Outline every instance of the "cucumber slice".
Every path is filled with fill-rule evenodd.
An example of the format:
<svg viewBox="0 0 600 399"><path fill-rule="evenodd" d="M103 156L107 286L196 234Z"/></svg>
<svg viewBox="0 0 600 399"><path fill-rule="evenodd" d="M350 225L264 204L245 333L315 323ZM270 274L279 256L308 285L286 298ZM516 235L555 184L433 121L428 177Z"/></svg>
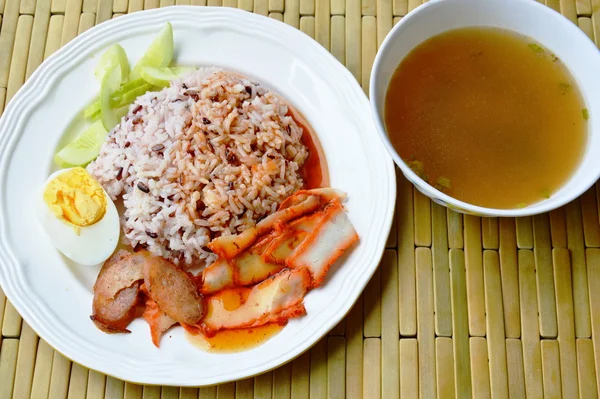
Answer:
<svg viewBox="0 0 600 399"><path fill-rule="evenodd" d="M140 96L154 89L154 85L146 83L145 84L129 91L123 94L120 99L116 106L119 107L128 106L133 102Z"/></svg>
<svg viewBox="0 0 600 399"><path fill-rule="evenodd" d="M149 83L156 86L161 87L168 87L171 81L177 79L178 75L174 73L170 68L165 67L161 68L157 68L146 66L141 68L141 75L144 80Z"/></svg>
<svg viewBox="0 0 600 399"><path fill-rule="evenodd" d="M192 67L188 66L176 66L178 65L170 67L170 68L173 73L179 77L196 70L197 68Z"/></svg>
<svg viewBox="0 0 600 399"><path fill-rule="evenodd" d="M167 22L166 24L148 48L146 52L133 68L131 72L131 79L137 79L141 77L141 68L145 66L157 67L155 68L167 67L171 62L173 55L173 33L171 24Z"/></svg>
<svg viewBox="0 0 600 399"><path fill-rule="evenodd" d="M100 105L101 117L105 130L110 131L118 122L117 116L111 105L112 93L119 88L121 82L120 79L121 74L119 65L115 65L107 71L102 80L100 92Z"/></svg>
<svg viewBox="0 0 600 399"><path fill-rule="evenodd" d="M83 166L95 159L99 154L101 146L107 135L107 131L104 127L102 121L96 121L77 137L58 152L55 156L55 162L62 167Z"/></svg>
<svg viewBox="0 0 600 399"><path fill-rule="evenodd" d="M110 102L111 108L118 108L127 107L140 96L155 89L155 86L145 82L143 79L138 79L143 83L139 86L133 88L127 92L123 92L123 89L132 82L129 82L113 93ZM85 109L83 114L84 118L90 121L97 121L101 116L100 101L98 100Z"/></svg>
<svg viewBox="0 0 600 399"><path fill-rule="evenodd" d="M138 96L143 94L152 89L153 87L144 80L142 78L130 81L122 85L112 93L110 103L112 108L128 105ZM85 109L83 113L84 118L93 121L97 120L100 116L100 100L98 99ZM133 99L129 99L134 93L139 93Z"/></svg>
<svg viewBox="0 0 600 399"><path fill-rule="evenodd" d="M89 120L93 120L97 119L98 116L100 116L100 100L96 101L85 109L83 113L84 118Z"/></svg>
<svg viewBox="0 0 600 399"><path fill-rule="evenodd" d="M123 48L120 45L116 44L107 49L101 57L95 69L94 73L99 82L102 82L103 77L107 73L109 69L115 65L120 65L121 81L126 82L128 79L130 70L128 58Z"/></svg>

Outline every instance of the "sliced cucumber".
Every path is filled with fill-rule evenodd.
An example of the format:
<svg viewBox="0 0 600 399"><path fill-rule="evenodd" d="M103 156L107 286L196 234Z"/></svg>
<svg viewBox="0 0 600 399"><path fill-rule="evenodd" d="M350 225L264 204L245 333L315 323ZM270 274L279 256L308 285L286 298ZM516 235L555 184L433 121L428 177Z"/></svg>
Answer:
<svg viewBox="0 0 600 399"><path fill-rule="evenodd" d="M111 107L116 108L122 107L128 105L136 99L139 96L154 88L144 80L142 78L130 81L122 85L112 93L110 103ZM93 121L97 120L100 116L100 100L98 99L85 109L83 113L84 118ZM134 94L136 97L131 98Z"/></svg>
<svg viewBox="0 0 600 399"><path fill-rule="evenodd" d="M188 66L181 66L175 65L177 66L171 66L170 68L173 73L179 77L196 70L197 68L192 67Z"/></svg>
<svg viewBox="0 0 600 399"><path fill-rule="evenodd" d="M102 80L100 91L100 109L102 122L106 130L109 131L118 123L118 119L114 109L111 105L111 94L120 87L121 80L120 79L121 74L119 65L113 65L105 74Z"/></svg>
<svg viewBox="0 0 600 399"><path fill-rule="evenodd" d="M134 102L138 97L155 88L153 85L146 83L145 84L129 91L123 94L120 99L116 106L119 107L127 106Z"/></svg>
<svg viewBox="0 0 600 399"><path fill-rule="evenodd" d="M116 44L107 49L101 57L95 69L94 73L99 82L102 82L104 76L110 68L116 65L120 65L121 81L125 83L128 79L130 70L128 58L123 48L120 45Z"/></svg>
<svg viewBox="0 0 600 399"><path fill-rule="evenodd" d="M55 156L55 162L62 167L83 166L95 159L98 155L102 144L106 138L107 132L103 125L102 121L96 121L77 137L58 152Z"/></svg>
<svg viewBox="0 0 600 399"><path fill-rule="evenodd" d="M167 22L167 23L159 33L158 35L148 48L146 52L133 68L131 72L131 79L137 79L141 77L141 71L142 67L147 66L159 68L169 66L173 56L173 33L171 24Z"/></svg>
<svg viewBox="0 0 600 399"><path fill-rule="evenodd" d="M171 81L177 79L178 75L174 73L170 68L165 67L161 68L157 68L146 66L141 68L141 75L144 80L149 83L156 86L161 87L168 87Z"/></svg>
<svg viewBox="0 0 600 399"><path fill-rule="evenodd" d="M98 100L93 103L84 110L83 115L85 119L92 120L96 120L100 115L100 101Z"/></svg>

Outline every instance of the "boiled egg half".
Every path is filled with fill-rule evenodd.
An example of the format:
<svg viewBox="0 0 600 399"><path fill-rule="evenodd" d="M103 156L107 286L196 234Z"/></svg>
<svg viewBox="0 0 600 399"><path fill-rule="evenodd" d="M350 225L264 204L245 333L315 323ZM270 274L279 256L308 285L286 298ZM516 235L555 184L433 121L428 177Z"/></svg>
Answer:
<svg viewBox="0 0 600 399"><path fill-rule="evenodd" d="M119 216L115 205L98 181L83 168L76 167L58 171L52 174L47 180L40 195L38 209L39 218L53 245L68 258L77 263L84 265L96 265L105 261L114 251L119 241L120 231Z"/></svg>

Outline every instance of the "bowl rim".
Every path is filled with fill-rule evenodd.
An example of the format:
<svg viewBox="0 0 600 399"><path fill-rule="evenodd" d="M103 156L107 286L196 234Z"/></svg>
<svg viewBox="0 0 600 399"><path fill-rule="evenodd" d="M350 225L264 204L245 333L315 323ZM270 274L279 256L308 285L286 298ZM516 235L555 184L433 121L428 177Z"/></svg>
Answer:
<svg viewBox="0 0 600 399"><path fill-rule="evenodd" d="M380 139L405 177L421 192L434 201L458 212L482 216L515 217L530 216L547 212L563 206L579 197L589 189L600 177L600 163L597 170L589 172L585 181L580 190L572 190L553 197L549 200L544 200L522 208L502 209L480 206L459 200L437 189L417 175L398 154L387 135L385 125L380 116L379 111L384 105L377 100L377 93L388 88L378 88L377 80L382 68L382 59L389 49L398 33L414 18L443 3L470 1L468 0L431 0L418 6L399 21L387 34L378 50L374 60L369 82L369 98L372 114ZM536 1L526 0L496 0L506 5L512 4L521 7L529 7L538 13L554 20L561 29L568 30L576 37L578 41L596 47L592 40L578 27L560 13ZM566 182L562 184L561 188L574 179L572 175ZM600 59L600 52L596 52L593 56ZM473 4L479 2L476 0L470 0Z"/></svg>

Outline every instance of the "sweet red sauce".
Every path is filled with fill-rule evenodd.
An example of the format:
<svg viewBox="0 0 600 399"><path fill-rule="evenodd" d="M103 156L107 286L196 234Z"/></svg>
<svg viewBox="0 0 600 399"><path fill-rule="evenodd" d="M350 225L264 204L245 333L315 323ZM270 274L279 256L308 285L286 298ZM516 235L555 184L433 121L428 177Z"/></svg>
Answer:
<svg viewBox="0 0 600 399"><path fill-rule="evenodd" d="M271 323L262 326L250 328L234 329L221 331L210 337L208 337L200 333L193 334L188 330L186 334L189 340L195 345L206 351L220 353L230 353L248 350L260 345L281 331L283 326L275 323ZM223 302L225 309L230 310L234 310L243 304L246 300L250 289L241 287L222 290L212 297Z"/></svg>
<svg viewBox="0 0 600 399"><path fill-rule="evenodd" d="M303 131L302 142L308 149L308 156L304 164L300 169L300 173L304 181L304 189L310 189L330 186L328 169L325 157L320 143L317 136L304 117L296 110L290 107L288 115L294 119L296 123Z"/></svg>

